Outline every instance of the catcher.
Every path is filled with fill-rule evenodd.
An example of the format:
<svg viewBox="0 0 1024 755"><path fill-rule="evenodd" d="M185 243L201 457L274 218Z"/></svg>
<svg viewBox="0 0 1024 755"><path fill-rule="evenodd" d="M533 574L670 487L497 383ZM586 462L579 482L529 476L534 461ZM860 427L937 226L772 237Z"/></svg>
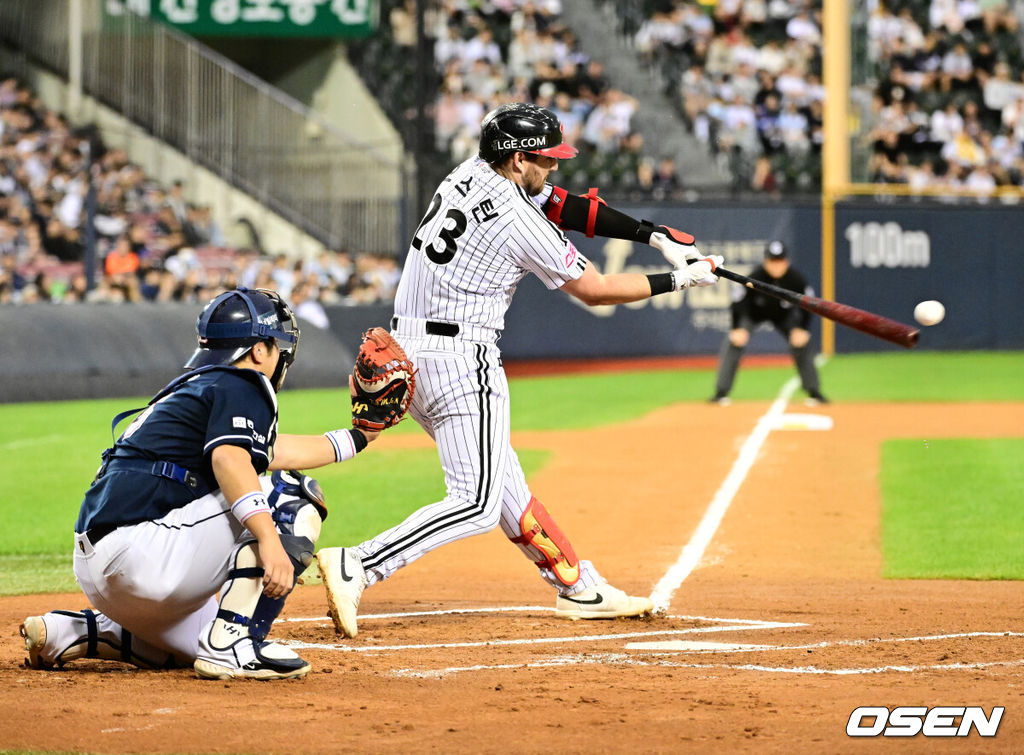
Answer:
<svg viewBox="0 0 1024 755"><path fill-rule="evenodd" d="M297 353L300 332L290 308L274 291L239 289L216 296L201 313L197 323L198 346L181 375L156 395L102 457L102 465L86 493L75 529L74 570L78 583L94 608L77 611L58 610L27 618L21 626L31 668L52 668L80 658L110 659L148 668L191 667L204 679L282 679L306 676L311 666L288 648L266 638L297 578L310 563L327 508L317 481L290 469L310 469L351 459L400 417L405 398L390 384L359 400L353 397L356 427L314 435L279 435L277 394ZM140 409L119 414L111 427ZM410 367L408 397L413 393Z"/></svg>

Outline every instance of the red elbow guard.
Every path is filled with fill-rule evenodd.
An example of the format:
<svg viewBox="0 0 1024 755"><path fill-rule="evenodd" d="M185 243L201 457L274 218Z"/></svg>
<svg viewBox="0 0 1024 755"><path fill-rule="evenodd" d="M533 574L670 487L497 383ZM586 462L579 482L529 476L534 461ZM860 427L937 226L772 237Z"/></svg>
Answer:
<svg viewBox="0 0 1024 755"><path fill-rule="evenodd" d="M546 216L561 229L584 232L588 238L594 238L599 211L599 207L606 204L604 200L597 196L597 188L591 188L585 195L569 195L567 191L557 186L553 186L551 194L543 207ZM570 207L566 213L566 205Z"/></svg>
<svg viewBox="0 0 1024 755"><path fill-rule="evenodd" d="M553 186L551 195L545 204L544 208L546 216L553 222L561 228L561 220L566 198L569 195L567 191L557 186Z"/></svg>

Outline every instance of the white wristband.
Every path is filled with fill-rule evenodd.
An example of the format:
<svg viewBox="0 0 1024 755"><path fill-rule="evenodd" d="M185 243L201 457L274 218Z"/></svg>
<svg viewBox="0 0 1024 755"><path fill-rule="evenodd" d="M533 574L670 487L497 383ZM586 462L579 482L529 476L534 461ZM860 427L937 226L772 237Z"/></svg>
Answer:
<svg viewBox="0 0 1024 755"><path fill-rule="evenodd" d="M231 512L239 522L243 524L252 516L259 513L270 513L271 511L263 492L251 492L242 496L231 505Z"/></svg>
<svg viewBox="0 0 1024 755"><path fill-rule="evenodd" d="M335 462L341 462L352 458L357 454L358 449L352 437L351 431L346 429L340 429L323 433L332 444L335 452Z"/></svg>

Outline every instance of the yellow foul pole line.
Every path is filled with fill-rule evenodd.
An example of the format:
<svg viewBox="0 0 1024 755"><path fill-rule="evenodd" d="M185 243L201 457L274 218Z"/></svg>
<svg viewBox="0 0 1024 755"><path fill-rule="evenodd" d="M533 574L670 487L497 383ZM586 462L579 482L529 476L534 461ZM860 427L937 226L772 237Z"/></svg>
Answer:
<svg viewBox="0 0 1024 755"><path fill-rule="evenodd" d="M835 200L850 182L850 154L848 109L850 86L850 45L849 0L824 0L823 7L823 70L826 95L824 114L824 140L822 154L822 241L821 245L822 263L822 297L835 301ZM835 324L830 320L822 319L822 350L827 356L835 352Z"/></svg>

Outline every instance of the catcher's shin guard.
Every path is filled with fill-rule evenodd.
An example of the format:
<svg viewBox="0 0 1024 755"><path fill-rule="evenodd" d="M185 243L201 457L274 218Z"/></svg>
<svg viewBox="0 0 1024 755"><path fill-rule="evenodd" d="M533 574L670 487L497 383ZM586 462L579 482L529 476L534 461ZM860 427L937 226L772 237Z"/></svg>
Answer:
<svg viewBox="0 0 1024 755"><path fill-rule="evenodd" d="M135 639L131 633L101 613L87 609L80 611L54 610L42 616L28 617L19 628L29 656L25 664L31 668L42 669L59 668L71 661L84 658L121 661L143 668L172 668L176 666L172 654Z"/></svg>
<svg viewBox="0 0 1024 755"><path fill-rule="evenodd" d="M263 594L262 579L264 572L259 560L256 542L242 544L236 551L233 567L229 572L216 617L201 634L194 669L201 679L283 679L304 677L309 671L311 666L290 650L278 644L264 641L271 625L283 606L285 598L271 599ZM312 558L313 544L308 537L281 534L281 540L295 567L295 580Z"/></svg>
<svg viewBox="0 0 1024 755"><path fill-rule="evenodd" d="M234 566L227 574L227 581L221 591L220 605L208 640L213 647L224 647L246 634L261 642L270 631L270 626L282 611L287 597L268 597L263 594L263 571L256 542L241 545L234 555ZM281 542L295 569L293 587L313 559L314 540L306 536L281 534ZM298 509L294 522L300 531L306 525L313 525L318 538L321 519L313 506L305 504Z"/></svg>
<svg viewBox="0 0 1024 755"><path fill-rule="evenodd" d="M509 539L522 546L527 546L531 556L539 567L548 567L565 586L572 586L580 580L580 570L579 561L567 537L561 530L543 505L536 497L532 497L520 519L520 528L522 535Z"/></svg>

